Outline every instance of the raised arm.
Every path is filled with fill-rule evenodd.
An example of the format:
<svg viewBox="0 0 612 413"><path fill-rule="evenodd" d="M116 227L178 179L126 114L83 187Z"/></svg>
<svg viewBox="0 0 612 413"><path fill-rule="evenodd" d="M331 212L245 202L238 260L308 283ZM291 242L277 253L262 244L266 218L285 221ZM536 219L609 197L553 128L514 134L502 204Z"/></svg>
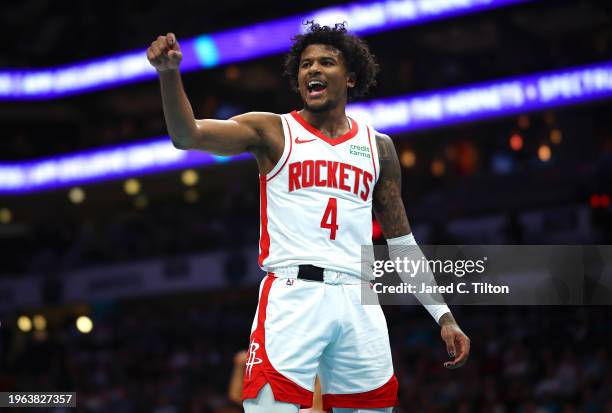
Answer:
<svg viewBox="0 0 612 413"><path fill-rule="evenodd" d="M156 69L159 75L165 120L174 146L180 149L197 149L219 155L230 155L246 152L252 152L258 154L269 152L270 140L278 140L277 131L282 131L281 119L278 115L270 113L256 112L240 115L227 120L203 119L199 120L195 118L192 107L185 92L182 82L179 67L182 57L182 52L174 34L170 33L164 36L159 36L150 46L147 51L147 57L149 61Z"/></svg>

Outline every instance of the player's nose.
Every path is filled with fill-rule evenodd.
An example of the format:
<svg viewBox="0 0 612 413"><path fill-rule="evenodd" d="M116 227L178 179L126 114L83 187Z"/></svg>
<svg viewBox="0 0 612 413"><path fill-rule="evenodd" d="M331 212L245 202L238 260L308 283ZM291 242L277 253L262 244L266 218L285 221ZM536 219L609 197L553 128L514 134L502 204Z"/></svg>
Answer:
<svg viewBox="0 0 612 413"><path fill-rule="evenodd" d="M321 67L318 62L314 62L309 68L308 72L309 76L313 77L312 76L320 73L321 71Z"/></svg>

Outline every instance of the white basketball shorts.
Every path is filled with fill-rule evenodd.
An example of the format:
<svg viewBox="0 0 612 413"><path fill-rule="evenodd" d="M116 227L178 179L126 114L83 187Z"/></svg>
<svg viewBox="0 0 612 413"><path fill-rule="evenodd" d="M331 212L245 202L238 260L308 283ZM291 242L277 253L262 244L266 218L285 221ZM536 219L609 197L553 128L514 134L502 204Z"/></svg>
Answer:
<svg viewBox="0 0 612 413"><path fill-rule="evenodd" d="M291 278L278 278L271 272L261 282L258 308L254 319L245 371L243 399L256 398L259 391L266 383L270 384L276 400L300 405L305 408L312 405L315 376L319 375L323 396L324 408L388 408L396 405L398 382L394 377L386 320L379 305L362 305L360 298L361 281L350 284L341 283L335 284Z"/></svg>

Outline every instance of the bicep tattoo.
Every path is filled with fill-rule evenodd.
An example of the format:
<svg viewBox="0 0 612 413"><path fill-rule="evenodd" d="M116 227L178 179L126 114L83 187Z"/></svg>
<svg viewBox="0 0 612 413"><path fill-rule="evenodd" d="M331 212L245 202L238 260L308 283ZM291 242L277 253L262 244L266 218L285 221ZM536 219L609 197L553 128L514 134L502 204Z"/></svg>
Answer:
<svg viewBox="0 0 612 413"><path fill-rule="evenodd" d="M401 169L398 157L393 143L389 137L385 135L376 135L376 140L378 151L380 167L380 175L373 194L373 206L375 215L381 226L385 238L393 238L409 234L411 231L403 202L401 196Z"/></svg>

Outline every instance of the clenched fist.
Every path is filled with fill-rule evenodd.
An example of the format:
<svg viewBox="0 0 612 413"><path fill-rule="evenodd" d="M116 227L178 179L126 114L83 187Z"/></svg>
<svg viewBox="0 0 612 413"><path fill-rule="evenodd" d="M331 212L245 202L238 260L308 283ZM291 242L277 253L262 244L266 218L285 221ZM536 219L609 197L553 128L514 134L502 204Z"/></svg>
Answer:
<svg viewBox="0 0 612 413"><path fill-rule="evenodd" d="M171 70L177 70L182 59L182 53L175 36L173 33L168 33L167 35L158 37L157 40L153 41L147 51L147 57L152 66L155 67L158 72L163 72Z"/></svg>

